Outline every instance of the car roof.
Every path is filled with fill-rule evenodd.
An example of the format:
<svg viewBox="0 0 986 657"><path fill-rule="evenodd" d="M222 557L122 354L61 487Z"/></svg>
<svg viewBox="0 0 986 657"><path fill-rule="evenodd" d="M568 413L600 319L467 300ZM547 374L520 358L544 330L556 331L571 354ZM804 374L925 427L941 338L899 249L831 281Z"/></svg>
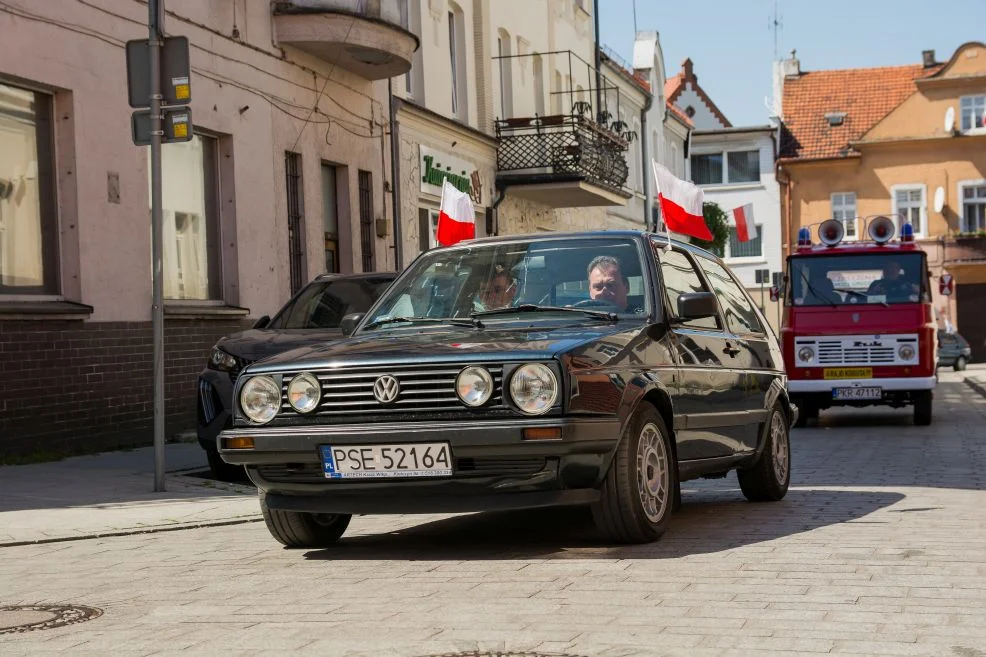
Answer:
<svg viewBox="0 0 986 657"><path fill-rule="evenodd" d="M312 280L321 282L335 280L360 280L374 278L387 278L394 279L398 275L394 272L359 272L355 273L324 273L318 275Z"/></svg>
<svg viewBox="0 0 986 657"><path fill-rule="evenodd" d="M482 237L463 241L448 247L439 247L431 250L466 248L472 245L483 244L506 243L536 239L541 240L627 237L634 238L650 238L660 243L668 243L687 251L706 256L718 260L718 256L710 251L701 247L669 237L667 233L660 233L639 229L618 229L612 230L577 231L544 233L544 232Z"/></svg>

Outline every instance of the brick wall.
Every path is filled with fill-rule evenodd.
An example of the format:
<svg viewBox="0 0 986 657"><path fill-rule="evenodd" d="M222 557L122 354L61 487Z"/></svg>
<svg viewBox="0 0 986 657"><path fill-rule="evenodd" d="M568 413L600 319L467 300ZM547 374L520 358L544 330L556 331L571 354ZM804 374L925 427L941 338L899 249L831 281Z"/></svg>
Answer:
<svg viewBox="0 0 986 657"><path fill-rule="evenodd" d="M130 446L144 446L153 444L152 323L59 321L0 321L0 459L38 453L74 453ZM249 326L246 320L165 320L165 363L166 437L196 427L196 377L204 365L217 338Z"/></svg>

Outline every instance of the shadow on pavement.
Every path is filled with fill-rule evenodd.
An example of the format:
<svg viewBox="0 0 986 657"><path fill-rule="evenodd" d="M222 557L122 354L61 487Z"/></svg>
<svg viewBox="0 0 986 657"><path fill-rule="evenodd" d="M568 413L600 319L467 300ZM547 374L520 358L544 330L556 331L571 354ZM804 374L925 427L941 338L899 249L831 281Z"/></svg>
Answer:
<svg viewBox="0 0 986 657"><path fill-rule="evenodd" d="M677 558L685 555L714 553L860 519L896 503L906 496L898 493L791 489L784 500L775 503L755 504L744 501L738 490L689 490L686 483L682 507L672 520L671 527L661 540L651 544L622 546L604 542L595 529L589 510L585 508L541 509L528 511L494 512L455 516L384 534L344 537L332 548L306 552L304 557L311 560L476 560L614 558Z"/></svg>

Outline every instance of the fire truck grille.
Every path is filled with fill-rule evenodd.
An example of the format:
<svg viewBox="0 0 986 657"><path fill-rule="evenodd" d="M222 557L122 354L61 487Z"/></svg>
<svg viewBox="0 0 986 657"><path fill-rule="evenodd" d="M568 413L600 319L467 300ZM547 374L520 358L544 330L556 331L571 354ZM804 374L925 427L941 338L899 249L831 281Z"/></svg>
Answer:
<svg viewBox="0 0 986 657"><path fill-rule="evenodd" d="M797 358L797 365L801 367L824 366L884 366L915 365L918 360L918 336L914 333L900 335L875 335L801 337L795 338L795 353L808 346L813 352L813 358L807 361ZM904 344L912 347L911 353L913 357L907 359L901 358L901 348Z"/></svg>

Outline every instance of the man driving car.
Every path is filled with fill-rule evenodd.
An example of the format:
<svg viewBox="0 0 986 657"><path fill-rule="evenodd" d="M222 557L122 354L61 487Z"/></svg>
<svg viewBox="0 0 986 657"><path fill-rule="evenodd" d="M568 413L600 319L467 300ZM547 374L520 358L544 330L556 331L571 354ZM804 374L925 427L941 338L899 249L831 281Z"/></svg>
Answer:
<svg viewBox="0 0 986 657"><path fill-rule="evenodd" d="M590 299L604 301L615 306L616 312L625 312L627 308L627 298L629 291L629 283L626 277L622 274L619 262L615 257L602 255L594 258L587 267Z"/></svg>

